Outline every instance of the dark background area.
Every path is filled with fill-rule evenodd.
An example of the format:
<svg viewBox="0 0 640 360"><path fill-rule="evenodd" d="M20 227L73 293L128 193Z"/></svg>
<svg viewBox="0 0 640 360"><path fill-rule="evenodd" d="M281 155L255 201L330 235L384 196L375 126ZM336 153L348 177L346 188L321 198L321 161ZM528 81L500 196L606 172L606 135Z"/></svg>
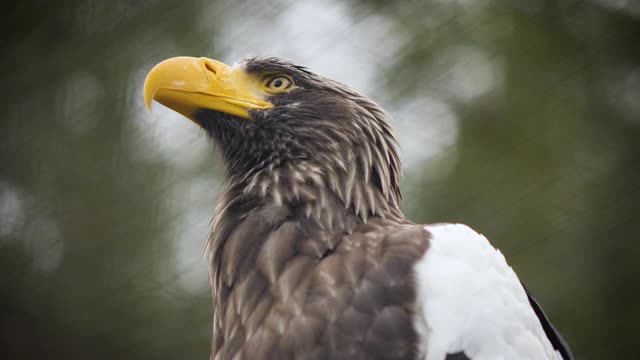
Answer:
<svg viewBox="0 0 640 360"><path fill-rule="evenodd" d="M383 105L391 113L403 147L405 212L416 222L464 222L487 236L503 253L571 345L578 359L639 359L640 309L638 299L640 204L640 3L632 0L576 0L339 1L74 1L27 1L2 4L2 114L0 118L0 356L4 359L208 359L211 327L211 301L201 249L222 183L215 154L196 126L156 104L153 115L144 111L141 88L146 72L158 61L177 55L206 56L232 62L249 53L287 57L310 66L315 71L351 85Z"/></svg>

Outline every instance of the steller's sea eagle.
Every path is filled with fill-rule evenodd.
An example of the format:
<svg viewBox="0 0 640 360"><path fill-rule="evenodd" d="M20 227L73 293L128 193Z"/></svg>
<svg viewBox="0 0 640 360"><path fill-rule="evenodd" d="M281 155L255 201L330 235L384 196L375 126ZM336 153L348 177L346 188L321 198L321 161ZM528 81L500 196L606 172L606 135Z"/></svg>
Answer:
<svg viewBox="0 0 640 360"><path fill-rule="evenodd" d="M417 225L408 220L400 210L400 163L396 139L385 112L378 105L341 83L316 75L304 67L273 57L250 57L231 66L206 58L176 57L161 62L150 71L144 85L144 101L149 108L153 99L185 116L203 128L218 149L224 166L226 182L206 245L214 301L212 359L571 359L571 351L499 252L481 234L462 224Z"/></svg>

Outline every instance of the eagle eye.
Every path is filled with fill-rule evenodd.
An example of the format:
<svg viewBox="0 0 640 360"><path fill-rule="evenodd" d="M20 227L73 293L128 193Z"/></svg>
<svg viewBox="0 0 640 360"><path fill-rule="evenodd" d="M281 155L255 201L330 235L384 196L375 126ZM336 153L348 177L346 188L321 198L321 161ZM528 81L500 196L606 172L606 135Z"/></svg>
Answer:
<svg viewBox="0 0 640 360"><path fill-rule="evenodd" d="M282 92L291 89L293 85L293 81L289 77L282 75L279 75L272 77L266 82L266 86L268 90L276 92Z"/></svg>

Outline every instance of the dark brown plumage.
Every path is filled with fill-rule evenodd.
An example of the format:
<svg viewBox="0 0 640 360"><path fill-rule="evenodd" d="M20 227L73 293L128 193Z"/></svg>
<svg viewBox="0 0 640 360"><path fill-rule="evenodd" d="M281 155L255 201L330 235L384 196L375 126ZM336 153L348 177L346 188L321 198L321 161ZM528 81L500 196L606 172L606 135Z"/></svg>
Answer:
<svg viewBox="0 0 640 360"><path fill-rule="evenodd" d="M224 259L216 275L213 354L232 359L238 353L247 359L267 358L280 359L290 358L305 359L347 358L360 359L412 359L416 353L416 335L413 329L412 316L414 310L415 290L411 283L411 269L414 262L424 251L427 244L426 232L419 226L407 224L403 225L379 218L373 219L367 224L352 222L348 227L326 231L287 211L282 212L279 218L270 218L272 211L280 212L267 206L259 209L240 223L229 237L222 252Z"/></svg>

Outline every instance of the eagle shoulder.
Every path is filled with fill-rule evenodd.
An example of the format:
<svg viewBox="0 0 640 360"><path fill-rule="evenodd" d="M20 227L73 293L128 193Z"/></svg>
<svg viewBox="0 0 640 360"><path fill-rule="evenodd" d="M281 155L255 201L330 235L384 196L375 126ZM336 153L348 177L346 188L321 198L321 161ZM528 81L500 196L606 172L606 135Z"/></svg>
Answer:
<svg viewBox="0 0 640 360"><path fill-rule="evenodd" d="M521 359L562 359L560 353L554 349L532 307L522 284L499 250L495 249L484 236L465 225L459 224L435 224L424 226L430 235L429 248L415 266L417 290L417 307L415 327L420 339L420 351L422 359L443 359L449 354L463 353L473 360L498 358Z"/></svg>

